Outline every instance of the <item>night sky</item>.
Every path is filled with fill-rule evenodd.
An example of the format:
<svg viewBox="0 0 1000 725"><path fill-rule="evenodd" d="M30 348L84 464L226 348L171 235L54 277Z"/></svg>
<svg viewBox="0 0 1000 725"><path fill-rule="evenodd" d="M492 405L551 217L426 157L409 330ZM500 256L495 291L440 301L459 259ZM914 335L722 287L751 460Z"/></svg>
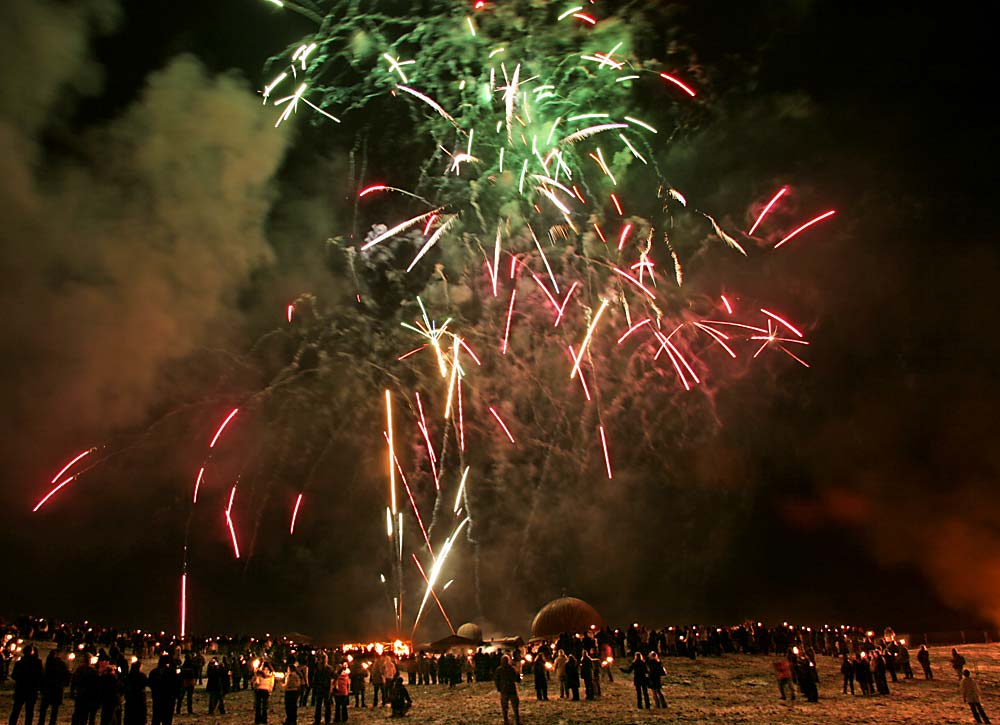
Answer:
<svg viewBox="0 0 1000 725"><path fill-rule="evenodd" d="M769 293L809 329L811 369L771 363L712 392L717 430L677 456L666 487L647 474L608 483L577 516L571 495L551 510L545 541L558 541L560 529L578 529L573 546L544 548L527 559L541 576L503 588L515 555L483 542L484 591L505 594L478 613L469 575L457 576L449 605L453 619L486 621L487 629L524 634L536 608L563 592L587 599L613 623L735 622L744 618L895 626L898 631L934 631L1000 624L1000 448L994 442L998 391L995 288L1000 268L993 215L995 124L984 108L992 89L985 19L956 4L935 10L792 0L766 3L678 3L670 26L646 34L692 47L715 106L661 158L677 186L741 220L743 209L787 182L797 192L789 219L836 207L835 221L777 254L748 286ZM5 313L0 341L0 543L6 553L1 617L25 613L162 629L176 628L177 590L190 484L205 441L243 388L265 375L233 361L278 324L287 301L304 291L348 305L354 291L322 264L322 241L350 232L349 139L299 120L277 131L255 93L266 81L265 60L311 30L308 22L260 0L204 2L10 0L0 10L0 302ZM194 520L191 562L192 630L295 630L326 637L380 634L392 621L377 575L384 565L380 467L368 465L381 450L379 421L355 420L375 452L360 453L344 438L324 460L323 484L290 541L281 497L300 470L284 461L259 474L254 554L234 563L217 509ZM71 452L110 441L117 453L35 515L30 510ZM277 435L248 421L218 463L235 471Z"/></svg>

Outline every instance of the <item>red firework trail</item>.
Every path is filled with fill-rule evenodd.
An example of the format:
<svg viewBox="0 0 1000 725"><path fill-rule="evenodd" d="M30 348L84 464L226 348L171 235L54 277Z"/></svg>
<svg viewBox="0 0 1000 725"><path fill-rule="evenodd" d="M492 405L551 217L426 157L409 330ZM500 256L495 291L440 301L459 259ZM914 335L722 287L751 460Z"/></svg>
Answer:
<svg viewBox="0 0 1000 725"><path fill-rule="evenodd" d="M32 512L37 512L46 502L48 500L60 490L75 479L77 475L73 475L62 481L46 494L36 505L32 510Z"/></svg>
<svg viewBox="0 0 1000 725"><path fill-rule="evenodd" d="M215 434L208 448L213 448L224 430L233 418L237 415L239 409L238 407L233 409L221 424Z"/></svg>
<svg viewBox="0 0 1000 725"><path fill-rule="evenodd" d="M632 224L626 224L621 233L617 249L618 251L622 251L627 237L632 228Z"/></svg>
<svg viewBox="0 0 1000 725"><path fill-rule="evenodd" d="M666 73L659 73L660 77L677 86L690 96L695 98L696 94L695 91L677 78Z"/></svg>
<svg viewBox="0 0 1000 725"><path fill-rule="evenodd" d="M228 505L225 511L225 516L232 542L236 559L240 559L240 553L234 525L231 516L231 511L233 504L236 491L236 484L232 488L229 500Z"/></svg>
<svg viewBox="0 0 1000 725"><path fill-rule="evenodd" d="M494 417L497 421L512 444L515 443L515 440L508 428L493 406L489 406L489 410Z"/></svg>
<svg viewBox="0 0 1000 725"><path fill-rule="evenodd" d="M612 268L615 273L618 274L630 282L645 294L654 300L656 299L655 294L642 284L638 279L617 267L613 266Z"/></svg>
<svg viewBox="0 0 1000 725"><path fill-rule="evenodd" d="M450 620L437 596L431 588L430 590L431 594L435 601L452 634L456 634L454 628ZM429 587L429 581L422 566L417 558L415 552L412 555L414 562L426 585Z"/></svg>
<svg viewBox="0 0 1000 725"><path fill-rule="evenodd" d="M728 300L725 295L721 295L721 298L726 309L729 315L733 315L733 308Z"/></svg>
<svg viewBox="0 0 1000 725"><path fill-rule="evenodd" d="M293 304L289 304L286 308L286 312L287 322L291 324L295 308Z"/></svg>
<svg viewBox="0 0 1000 725"><path fill-rule="evenodd" d="M80 453L71 460L55 475L51 481L52 485L59 481L63 474L79 461L97 449L95 448L90 448Z"/></svg>
<svg viewBox="0 0 1000 725"><path fill-rule="evenodd" d="M776 203L784 194L788 192L788 186L781 188L768 203L764 208L748 232L747 231L748 236L752 236L764 218Z"/></svg>
<svg viewBox="0 0 1000 725"><path fill-rule="evenodd" d="M579 282L574 282L567 293L562 304L559 309L559 313L553 327L557 327L565 313L566 307L570 298L579 285Z"/></svg>
<svg viewBox="0 0 1000 725"><path fill-rule="evenodd" d="M784 319L774 313L762 308L761 307L760 311L783 325L793 332L797 337L802 338L804 337L803 333L801 332Z"/></svg>
<svg viewBox="0 0 1000 725"><path fill-rule="evenodd" d="M639 322L634 324L618 339L617 343L619 345L633 333L640 328L652 321L651 318L646 318Z"/></svg>
<svg viewBox="0 0 1000 725"><path fill-rule="evenodd" d="M202 466L199 471L197 476L193 494L193 499L192 504L197 503L198 494L203 478L205 470L205 466Z"/></svg>
<svg viewBox="0 0 1000 725"><path fill-rule="evenodd" d="M302 500L304 494L299 493L296 500L293 511L291 519L290 528L290 535L293 535L297 518Z"/></svg>
<svg viewBox="0 0 1000 725"><path fill-rule="evenodd" d="M580 380L587 402L591 401L591 397L585 378L582 367L580 368L579 373ZM576 360L576 354L572 344L567 346L571 362Z"/></svg>
<svg viewBox="0 0 1000 725"><path fill-rule="evenodd" d="M599 427L601 441L606 465L607 475L609 480L613 479L612 469L610 460L608 450L605 432L603 424L602 423Z"/></svg>
<svg viewBox="0 0 1000 725"><path fill-rule="evenodd" d="M789 234L775 245L774 248L777 249L806 229L823 220L834 215L837 210L830 210L818 216L802 225Z"/></svg>

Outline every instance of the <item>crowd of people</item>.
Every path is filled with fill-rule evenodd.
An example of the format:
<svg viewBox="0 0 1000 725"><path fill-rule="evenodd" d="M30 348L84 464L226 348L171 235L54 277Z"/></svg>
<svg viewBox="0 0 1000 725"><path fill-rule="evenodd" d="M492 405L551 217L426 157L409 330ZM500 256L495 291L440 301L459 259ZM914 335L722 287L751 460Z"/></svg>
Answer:
<svg viewBox="0 0 1000 725"><path fill-rule="evenodd" d="M881 635L855 628L766 627L752 622L730 627L668 627L657 630L635 624L624 630L594 627L586 632L501 648L452 649L443 653L395 651L382 645L322 650L285 640L219 637L183 642L160 633L128 632L27 619L12 625L0 624L0 683L13 679L13 702L8 725L32 725L37 704L39 725L55 725L68 688L74 725L120 725L171 725L175 714L194 714L194 691L201 686L208 695L208 714L226 714L226 694L246 689L253 692L255 725L268 723L271 695L277 690L282 696L285 725L297 725L302 707L311 723L347 722L349 709L368 707L366 692L371 691L371 708L388 707L392 717L404 717L414 704L407 686L455 686L462 682L492 682L499 694L504 723L520 723L518 682L530 675L538 702L549 700L549 686L558 683L559 698L592 700L601 697L601 679L613 682L615 669L631 677L638 709L668 707L663 690L664 658L743 654L772 656L780 698L794 701L797 692L810 703L819 700L818 656L839 657L843 695L889 696L891 683L915 677L907 643L888 628ZM959 680L961 695L977 722L989 723L978 685L959 650L953 649L949 665ZM915 657L926 680L935 678L929 650L922 645ZM33 642L51 643L44 664ZM157 662L149 672L143 671L143 660Z"/></svg>

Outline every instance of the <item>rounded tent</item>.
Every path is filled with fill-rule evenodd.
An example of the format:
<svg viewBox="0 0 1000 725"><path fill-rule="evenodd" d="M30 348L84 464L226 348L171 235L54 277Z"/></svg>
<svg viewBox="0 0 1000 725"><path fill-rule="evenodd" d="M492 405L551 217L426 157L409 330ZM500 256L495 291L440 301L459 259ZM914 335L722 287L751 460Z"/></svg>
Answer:
<svg viewBox="0 0 1000 725"><path fill-rule="evenodd" d="M461 625L456 631L457 635L477 643L483 643L483 635L481 627L474 623L468 622Z"/></svg>
<svg viewBox="0 0 1000 725"><path fill-rule="evenodd" d="M593 607L582 600L572 597L563 597L552 601L542 607L536 615L531 626L531 639L553 639L564 633L573 634L586 632L592 627L604 627L604 620Z"/></svg>

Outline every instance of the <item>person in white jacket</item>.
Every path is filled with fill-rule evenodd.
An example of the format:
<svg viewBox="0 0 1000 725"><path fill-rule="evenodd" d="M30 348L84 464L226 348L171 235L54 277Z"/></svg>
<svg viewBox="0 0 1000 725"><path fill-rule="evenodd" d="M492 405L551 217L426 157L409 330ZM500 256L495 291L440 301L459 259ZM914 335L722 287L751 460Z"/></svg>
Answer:
<svg viewBox="0 0 1000 725"><path fill-rule="evenodd" d="M267 662L263 662L255 671L251 681L251 686L254 692L255 712L255 725L267 725L269 697L274 687L275 680L273 671Z"/></svg>
<svg viewBox="0 0 1000 725"><path fill-rule="evenodd" d="M973 680L969 669L963 669L960 684L960 690L964 702L970 706L975 722L989 724L991 722L984 709L981 702L981 693L977 682Z"/></svg>

